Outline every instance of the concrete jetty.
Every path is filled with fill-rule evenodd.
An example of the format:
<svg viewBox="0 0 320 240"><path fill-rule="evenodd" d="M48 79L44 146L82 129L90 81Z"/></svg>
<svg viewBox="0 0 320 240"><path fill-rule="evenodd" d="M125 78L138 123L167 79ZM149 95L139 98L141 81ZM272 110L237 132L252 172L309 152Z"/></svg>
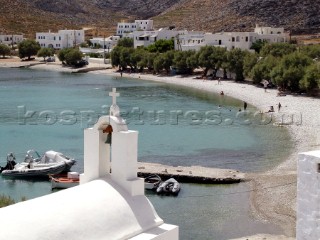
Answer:
<svg viewBox="0 0 320 240"><path fill-rule="evenodd" d="M244 180L244 174L236 170L228 169L224 169L212 168L197 166L192 166L188 167L184 166L180 166L176 167L154 163L138 162L138 177L145 177L151 174L156 174L160 176L164 180L174 177L177 181L187 183L195 183L218 184L225 184L238 183Z"/></svg>
<svg viewBox="0 0 320 240"><path fill-rule="evenodd" d="M110 69L112 67L108 67L104 66L102 67L86 67L73 70L72 73L86 73L91 71L95 71L102 70Z"/></svg>

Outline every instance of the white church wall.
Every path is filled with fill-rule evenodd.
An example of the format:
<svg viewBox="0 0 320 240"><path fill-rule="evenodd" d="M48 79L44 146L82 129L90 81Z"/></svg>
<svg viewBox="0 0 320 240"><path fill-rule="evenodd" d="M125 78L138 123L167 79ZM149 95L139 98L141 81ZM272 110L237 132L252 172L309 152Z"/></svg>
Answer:
<svg viewBox="0 0 320 240"><path fill-rule="evenodd" d="M112 158L111 167L112 171L111 178L129 192L133 196L140 195L144 195L144 180L137 177L137 172L138 168L137 163L138 136L138 132L134 131L123 131L121 132L116 132L112 134L112 145L111 160Z"/></svg>
<svg viewBox="0 0 320 240"><path fill-rule="evenodd" d="M296 234L297 240L320 240L320 151L315 151L300 154L299 153L298 168L297 198L297 225Z"/></svg>

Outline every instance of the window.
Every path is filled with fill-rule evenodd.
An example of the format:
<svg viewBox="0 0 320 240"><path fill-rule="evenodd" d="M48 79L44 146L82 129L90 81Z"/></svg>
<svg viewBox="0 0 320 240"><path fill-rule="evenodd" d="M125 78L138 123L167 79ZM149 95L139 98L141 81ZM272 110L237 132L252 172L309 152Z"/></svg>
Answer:
<svg viewBox="0 0 320 240"><path fill-rule="evenodd" d="M249 39L248 38L247 36L245 40L247 43Z"/></svg>
<svg viewBox="0 0 320 240"><path fill-rule="evenodd" d="M235 38L233 36L232 38L232 42L235 42Z"/></svg>
<svg viewBox="0 0 320 240"><path fill-rule="evenodd" d="M320 163L318 163L317 166L317 172L320 173Z"/></svg>

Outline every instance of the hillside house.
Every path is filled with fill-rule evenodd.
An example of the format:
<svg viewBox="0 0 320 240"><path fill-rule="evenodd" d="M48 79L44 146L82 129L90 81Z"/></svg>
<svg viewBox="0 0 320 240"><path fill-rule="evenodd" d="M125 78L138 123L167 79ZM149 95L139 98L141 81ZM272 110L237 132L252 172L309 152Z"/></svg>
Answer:
<svg viewBox="0 0 320 240"><path fill-rule="evenodd" d="M36 40L40 45L42 47L47 47L56 49L60 49L77 46L78 45L84 42L85 42L85 35L84 30L60 30L56 33L54 33L50 31L48 32L44 32L36 33Z"/></svg>
<svg viewBox="0 0 320 240"><path fill-rule="evenodd" d="M133 33L131 32L138 31L149 31L153 30L153 20L135 20L135 22L133 23L122 22L118 23L116 33L118 36L122 37L126 34Z"/></svg>
<svg viewBox="0 0 320 240"><path fill-rule="evenodd" d="M264 40L270 43L287 42L288 38L288 34L284 32L284 28L260 27L257 25L253 32L228 32L212 33L190 32L184 32L180 34L175 40L175 49L178 50L179 49L184 51L189 50L199 50L203 46L219 46L224 47L230 50L234 48L239 48L243 50L249 50L253 43L259 40Z"/></svg>
<svg viewBox="0 0 320 240"><path fill-rule="evenodd" d="M1 44L5 44L9 46L9 45L13 46L11 45L16 45L23 41L23 35L12 35L14 34L9 35L4 34L0 34L0 42Z"/></svg>

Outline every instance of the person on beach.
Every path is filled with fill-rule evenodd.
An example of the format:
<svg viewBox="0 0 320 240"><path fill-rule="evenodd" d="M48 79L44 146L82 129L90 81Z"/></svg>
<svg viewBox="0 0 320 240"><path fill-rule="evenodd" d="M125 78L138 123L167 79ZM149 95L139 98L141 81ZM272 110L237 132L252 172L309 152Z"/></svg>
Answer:
<svg viewBox="0 0 320 240"><path fill-rule="evenodd" d="M281 107L281 103L279 101L278 106L278 112L280 112Z"/></svg>
<svg viewBox="0 0 320 240"><path fill-rule="evenodd" d="M264 79L264 80L261 81L262 85L263 84L265 92L267 92L267 88L269 83L268 81Z"/></svg>
<svg viewBox="0 0 320 240"><path fill-rule="evenodd" d="M221 78L219 76L218 81L218 85L222 84L221 83Z"/></svg>
<svg viewBox="0 0 320 240"><path fill-rule="evenodd" d="M247 105L247 104L244 100L244 111L246 111Z"/></svg>
<svg viewBox="0 0 320 240"><path fill-rule="evenodd" d="M224 92L222 91L221 90L220 95L224 95Z"/></svg>
<svg viewBox="0 0 320 240"><path fill-rule="evenodd" d="M272 106L270 106L270 108L268 112L274 112L274 107Z"/></svg>

